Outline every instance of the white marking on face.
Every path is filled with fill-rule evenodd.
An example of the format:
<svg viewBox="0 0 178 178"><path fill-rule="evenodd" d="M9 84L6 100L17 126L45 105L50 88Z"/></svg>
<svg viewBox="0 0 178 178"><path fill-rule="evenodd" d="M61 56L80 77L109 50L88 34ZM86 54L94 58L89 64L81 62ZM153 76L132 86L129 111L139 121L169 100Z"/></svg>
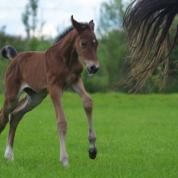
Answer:
<svg viewBox="0 0 178 178"><path fill-rule="evenodd" d="M84 67L89 68L94 65L95 65L97 69L98 67L99 69L100 65L98 60L94 61L93 61L86 59L82 58L84 57L79 56L79 60L83 66L86 66ZM93 74L90 74L88 73L89 76L93 76Z"/></svg>
<svg viewBox="0 0 178 178"><path fill-rule="evenodd" d="M86 65L86 67L90 67L94 65L98 68L99 68L99 61L94 61L88 60L84 60Z"/></svg>
<svg viewBox="0 0 178 178"><path fill-rule="evenodd" d="M96 44L96 40L94 39L93 38L93 43Z"/></svg>

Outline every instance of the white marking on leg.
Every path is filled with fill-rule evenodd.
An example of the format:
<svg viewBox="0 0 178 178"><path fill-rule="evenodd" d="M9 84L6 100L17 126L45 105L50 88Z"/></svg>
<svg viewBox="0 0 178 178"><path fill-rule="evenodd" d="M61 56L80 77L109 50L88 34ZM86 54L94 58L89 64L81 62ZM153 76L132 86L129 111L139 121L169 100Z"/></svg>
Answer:
<svg viewBox="0 0 178 178"><path fill-rule="evenodd" d="M68 167L69 166L68 157L65 146L65 142L63 134L60 138L60 161L64 167Z"/></svg>
<svg viewBox="0 0 178 178"><path fill-rule="evenodd" d="M14 156L12 147L9 145L7 145L4 156L6 159L13 161L14 160Z"/></svg>

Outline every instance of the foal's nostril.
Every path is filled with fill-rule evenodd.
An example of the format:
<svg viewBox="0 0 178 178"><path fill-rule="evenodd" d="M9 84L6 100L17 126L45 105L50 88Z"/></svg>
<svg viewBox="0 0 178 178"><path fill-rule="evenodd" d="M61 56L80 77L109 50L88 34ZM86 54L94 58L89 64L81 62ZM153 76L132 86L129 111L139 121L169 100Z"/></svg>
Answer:
<svg viewBox="0 0 178 178"><path fill-rule="evenodd" d="M95 71L96 70L96 66L94 65L93 65L90 67L91 71Z"/></svg>
<svg viewBox="0 0 178 178"><path fill-rule="evenodd" d="M99 69L100 68L95 65L91 65L93 66L88 67L88 72L91 74L95 74Z"/></svg>

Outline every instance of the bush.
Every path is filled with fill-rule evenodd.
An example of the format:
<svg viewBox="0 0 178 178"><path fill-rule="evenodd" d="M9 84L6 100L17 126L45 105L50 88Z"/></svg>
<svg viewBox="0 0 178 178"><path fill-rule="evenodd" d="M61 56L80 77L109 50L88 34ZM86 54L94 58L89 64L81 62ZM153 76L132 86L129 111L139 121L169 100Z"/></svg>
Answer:
<svg viewBox="0 0 178 178"><path fill-rule="evenodd" d="M84 83L85 86L87 90L88 91L93 93L94 92L105 92L107 91L109 87L108 88L108 83L109 83L107 75L101 75L101 72L91 77L89 77L87 71L84 71L83 75Z"/></svg>

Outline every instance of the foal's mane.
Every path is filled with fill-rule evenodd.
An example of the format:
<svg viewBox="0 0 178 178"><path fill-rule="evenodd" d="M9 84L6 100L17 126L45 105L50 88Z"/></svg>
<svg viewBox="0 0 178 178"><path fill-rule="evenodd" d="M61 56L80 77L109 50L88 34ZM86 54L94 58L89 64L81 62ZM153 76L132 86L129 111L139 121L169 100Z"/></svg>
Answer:
<svg viewBox="0 0 178 178"><path fill-rule="evenodd" d="M69 26L69 27L65 29L62 33L57 36L55 40L55 43L59 42L61 40L71 32L74 28L73 26ZM89 27L88 23L80 23L80 25L81 25L83 29L87 29Z"/></svg>
<svg viewBox="0 0 178 178"><path fill-rule="evenodd" d="M60 41L61 40L74 29L71 25L70 27L66 28L63 32L56 37L55 42L56 43Z"/></svg>

